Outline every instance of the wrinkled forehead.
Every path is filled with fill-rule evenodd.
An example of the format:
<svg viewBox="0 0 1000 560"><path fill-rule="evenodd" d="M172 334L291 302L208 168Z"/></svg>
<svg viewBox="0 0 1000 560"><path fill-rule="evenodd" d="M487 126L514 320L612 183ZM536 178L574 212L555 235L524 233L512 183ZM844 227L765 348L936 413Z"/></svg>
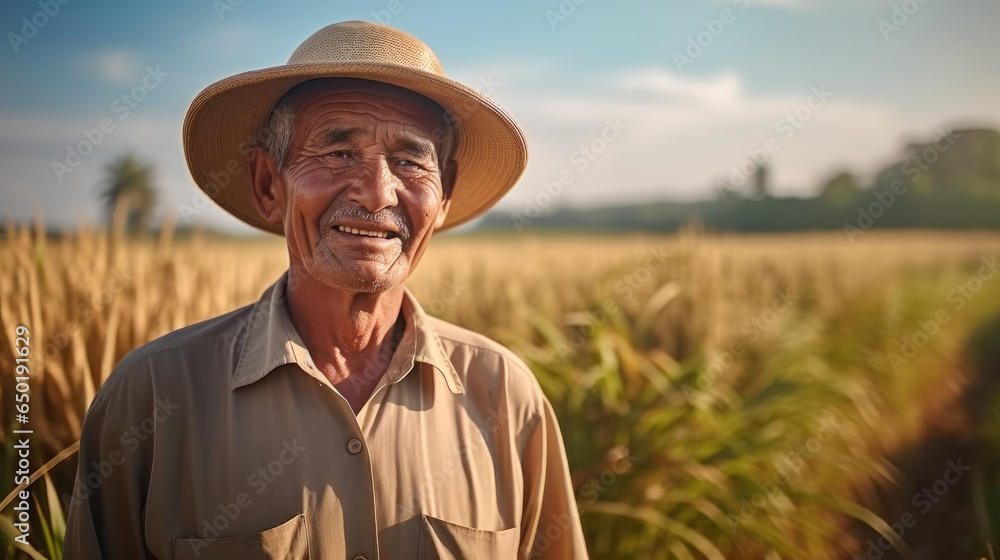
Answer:
<svg viewBox="0 0 1000 560"><path fill-rule="evenodd" d="M421 126L430 131L448 128L447 113L440 105L424 96L407 89L389 84L367 80L347 78L315 79L301 84L285 95L294 97L296 117L307 122L314 121L317 117L340 118L351 117L411 121L400 123Z"/></svg>

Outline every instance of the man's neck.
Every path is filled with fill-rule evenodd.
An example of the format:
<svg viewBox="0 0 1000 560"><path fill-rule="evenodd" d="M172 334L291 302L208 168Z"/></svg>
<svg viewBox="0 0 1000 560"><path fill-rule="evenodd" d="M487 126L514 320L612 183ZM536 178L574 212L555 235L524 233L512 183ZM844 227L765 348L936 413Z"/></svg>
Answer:
<svg viewBox="0 0 1000 560"><path fill-rule="evenodd" d="M325 285L305 273L296 273L293 268L289 274L287 305L291 320L307 349L315 365L348 401L356 415L367 401L384 372L403 332L405 324L401 319L401 308L404 288L400 286L387 292L369 293L348 292Z"/></svg>

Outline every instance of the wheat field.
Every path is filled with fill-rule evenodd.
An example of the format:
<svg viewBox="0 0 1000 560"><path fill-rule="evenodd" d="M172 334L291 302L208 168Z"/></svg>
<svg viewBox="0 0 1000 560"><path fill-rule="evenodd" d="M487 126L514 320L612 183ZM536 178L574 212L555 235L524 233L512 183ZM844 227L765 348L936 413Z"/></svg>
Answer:
<svg viewBox="0 0 1000 560"><path fill-rule="evenodd" d="M965 402L971 391L989 402L980 365L992 355L980 332L1000 313L1000 282L979 273L1000 248L1000 235L992 233L870 232L852 244L842 233L754 236L711 235L692 230L669 236L579 234L526 236L446 235L434 241L408 285L429 313L495 338L529 363L559 416L592 558L864 558L871 539L881 536L894 546L884 557L934 558L944 546L966 558L990 557L1000 506L994 470L1000 421ZM40 225L34 230L8 227L0 245L0 385L3 493L13 490L16 326L27 325L31 334L31 417L34 470L76 441L90 400L119 359L138 345L177 328L252 303L288 266L282 239L232 240L196 234L181 241L166 226L159 238L136 240L87 228L47 240ZM918 534L897 529L901 495L920 480L918 465L944 463L948 456L929 456L927 441L940 437L972 441L977 475L926 516L968 516L967 530L960 535L925 521ZM76 461L72 455L33 485L36 511L31 547L11 543L13 513L8 506L0 515L4 557L59 558L65 509Z"/></svg>

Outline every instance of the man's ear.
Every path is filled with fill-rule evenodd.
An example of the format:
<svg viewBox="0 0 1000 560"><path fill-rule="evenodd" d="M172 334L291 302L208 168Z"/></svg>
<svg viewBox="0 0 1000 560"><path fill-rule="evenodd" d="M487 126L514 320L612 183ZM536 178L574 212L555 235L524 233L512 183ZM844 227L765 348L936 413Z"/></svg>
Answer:
<svg viewBox="0 0 1000 560"><path fill-rule="evenodd" d="M435 229L439 229L444 223L450 208L454 186L457 175L458 165L455 160L449 160L442 172L442 184L443 198L440 209L435 222Z"/></svg>
<svg viewBox="0 0 1000 560"><path fill-rule="evenodd" d="M283 194L280 190L280 180L275 163L267 151L259 147L252 147L248 155L248 165L252 187L254 203L258 213L267 223L281 223L283 218Z"/></svg>

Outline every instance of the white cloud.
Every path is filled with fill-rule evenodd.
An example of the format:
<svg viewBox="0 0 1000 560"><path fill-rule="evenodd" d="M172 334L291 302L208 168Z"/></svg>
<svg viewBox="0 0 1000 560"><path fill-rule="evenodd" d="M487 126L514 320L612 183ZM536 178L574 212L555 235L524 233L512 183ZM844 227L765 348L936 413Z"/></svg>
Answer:
<svg viewBox="0 0 1000 560"><path fill-rule="evenodd" d="M777 193L810 195L829 174L842 165L864 172L898 152L902 128L890 107L848 99L833 90L827 103L817 110L803 109L811 94L809 83L797 91L757 95L747 94L740 76L728 72L706 79L689 78L660 69L642 68L629 70L603 80L612 87L564 94L517 89L504 91L502 100L525 130L531 151L529 168L516 189L500 204L508 210L520 210L544 190L542 185L569 169L574 179L558 198L554 205L635 202L643 200L704 198L715 196L714 184L731 176L732 168L747 160L749 151L760 150L767 139L772 138L780 147L767 161ZM628 128L583 170L571 158L591 142L600 147L598 139L609 118L618 120ZM810 117L795 128L780 120L798 110Z"/></svg>
<svg viewBox="0 0 1000 560"><path fill-rule="evenodd" d="M99 52L93 55L93 63L96 67L98 75L111 85L127 85L134 81L139 70L139 66L134 55L130 51L116 49Z"/></svg>
<svg viewBox="0 0 1000 560"><path fill-rule="evenodd" d="M736 73L725 73L711 79L703 80L688 78L658 69L644 69L623 74L618 80L618 88L625 93L652 94L670 99L689 100L710 105L731 105L737 102L742 95L743 86L742 81Z"/></svg>

